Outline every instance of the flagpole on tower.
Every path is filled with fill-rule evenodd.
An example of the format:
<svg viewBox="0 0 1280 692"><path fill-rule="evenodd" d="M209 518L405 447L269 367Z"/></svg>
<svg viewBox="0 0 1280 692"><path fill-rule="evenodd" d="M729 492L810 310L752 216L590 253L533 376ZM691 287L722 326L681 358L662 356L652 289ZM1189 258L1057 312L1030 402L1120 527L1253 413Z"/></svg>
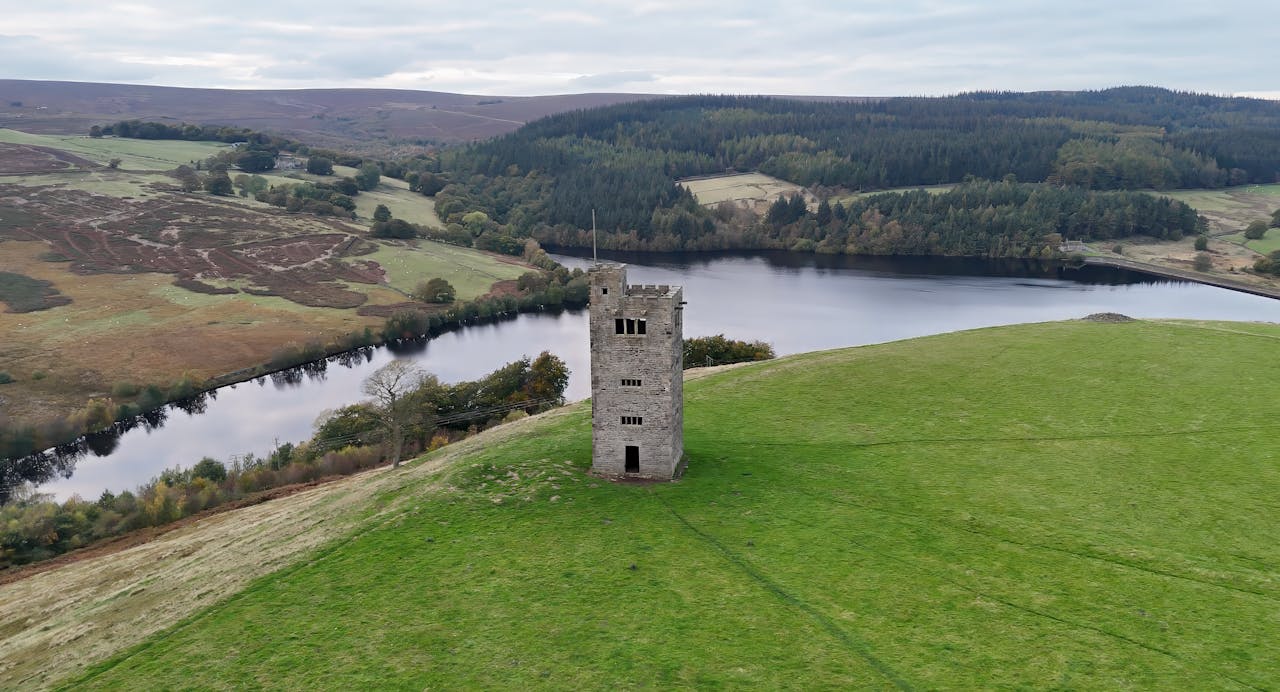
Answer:
<svg viewBox="0 0 1280 692"><path fill-rule="evenodd" d="M598 261L596 245L596 217L594 207L592 210L592 230L593 252L593 263L598 264Z"/></svg>

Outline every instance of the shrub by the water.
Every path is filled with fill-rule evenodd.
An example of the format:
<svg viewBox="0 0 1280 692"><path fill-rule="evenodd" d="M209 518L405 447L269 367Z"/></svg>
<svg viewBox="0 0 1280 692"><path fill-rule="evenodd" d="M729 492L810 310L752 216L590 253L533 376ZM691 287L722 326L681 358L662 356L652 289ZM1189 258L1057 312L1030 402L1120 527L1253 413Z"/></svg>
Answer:
<svg viewBox="0 0 1280 692"><path fill-rule="evenodd" d="M297 445L285 442L262 459L250 453L227 464L206 456L188 469L169 468L134 492L104 493L96 503L73 497L60 504L22 490L13 501L0 507L0 569L45 559L99 540L145 527L161 525L272 488L349 474L376 466L385 460L377 404L360 402L327 415L310 441ZM569 372L563 361L546 352L533 359L526 357L498 369L478 381L443 385L433 377L425 378L404 396L411 409L405 425L411 449L431 449L468 434L561 404ZM80 414L80 429L99 429L112 423L119 411L111 400L96 400Z"/></svg>
<svg viewBox="0 0 1280 692"><path fill-rule="evenodd" d="M750 361L768 360L776 357L771 344L760 341L749 342L727 338L722 334L712 336L691 338L684 340L684 368L690 368Z"/></svg>

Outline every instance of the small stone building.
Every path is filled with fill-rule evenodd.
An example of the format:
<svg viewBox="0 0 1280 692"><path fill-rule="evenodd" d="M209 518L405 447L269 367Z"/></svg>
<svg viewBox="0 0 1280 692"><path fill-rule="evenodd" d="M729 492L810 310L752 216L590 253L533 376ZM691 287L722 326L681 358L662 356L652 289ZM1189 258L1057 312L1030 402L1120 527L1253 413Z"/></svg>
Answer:
<svg viewBox="0 0 1280 692"><path fill-rule="evenodd" d="M606 477L671 480L683 471L683 381L682 288L663 285L626 285L626 266L613 263L600 263L590 269L590 330L593 436L592 473Z"/></svg>

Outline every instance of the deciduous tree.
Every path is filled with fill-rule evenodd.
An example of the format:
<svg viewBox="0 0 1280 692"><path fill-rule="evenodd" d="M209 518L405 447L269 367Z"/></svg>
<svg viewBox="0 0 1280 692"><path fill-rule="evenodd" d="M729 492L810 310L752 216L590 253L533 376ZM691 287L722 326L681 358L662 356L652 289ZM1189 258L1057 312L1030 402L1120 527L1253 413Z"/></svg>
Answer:
<svg viewBox="0 0 1280 692"><path fill-rule="evenodd" d="M311 174L318 175L333 175L333 163L330 159L320 156L313 156L308 158L306 165L306 171Z"/></svg>
<svg viewBox="0 0 1280 692"><path fill-rule="evenodd" d="M388 437L390 455L395 468L399 466L403 443L403 427L412 414L404 396L416 388L423 378L424 373L408 361L396 360L380 368L364 381L361 391L374 400L375 410Z"/></svg>
<svg viewBox="0 0 1280 692"><path fill-rule="evenodd" d="M375 222L371 229L370 235L379 238L390 238L407 239L417 237L417 228L402 219L392 219L385 222Z"/></svg>
<svg viewBox="0 0 1280 692"><path fill-rule="evenodd" d="M425 282L419 283L412 294L417 300L434 303L446 303L453 302L456 297L456 292L453 286L443 278L435 277Z"/></svg>
<svg viewBox="0 0 1280 692"><path fill-rule="evenodd" d="M1261 239L1266 235L1268 228L1267 222L1262 220L1255 220L1248 225L1243 232L1246 239L1255 240Z"/></svg>
<svg viewBox="0 0 1280 692"><path fill-rule="evenodd" d="M381 172L378 166L373 163L364 163L359 168L355 178L356 184L361 191L367 191L375 189L380 182Z"/></svg>
<svg viewBox="0 0 1280 692"><path fill-rule="evenodd" d="M211 194L219 196L224 196L231 195L234 190L232 181L225 170L211 170L205 177L203 181L204 189Z"/></svg>
<svg viewBox="0 0 1280 692"><path fill-rule="evenodd" d="M201 186L201 182L199 177L195 170L190 166L184 164L179 166L173 173L174 177L178 180L182 190L186 192L193 192L199 190Z"/></svg>
<svg viewBox="0 0 1280 692"><path fill-rule="evenodd" d="M274 152L261 149L250 149L243 152L236 157L235 162L242 170L253 173L267 171L276 167L276 156Z"/></svg>

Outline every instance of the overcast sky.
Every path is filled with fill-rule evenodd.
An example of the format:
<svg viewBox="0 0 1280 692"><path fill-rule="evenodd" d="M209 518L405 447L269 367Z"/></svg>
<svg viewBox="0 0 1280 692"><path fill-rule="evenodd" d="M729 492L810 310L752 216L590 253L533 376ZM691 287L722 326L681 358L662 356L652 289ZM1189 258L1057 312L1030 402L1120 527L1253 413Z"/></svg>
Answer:
<svg viewBox="0 0 1280 692"><path fill-rule="evenodd" d="M956 2L901 0L834 2L703 2L699 0L487 1L170 0L165 2L0 0L0 77L238 88L387 87L502 95L528 95L592 91L857 95L939 95L979 89L1075 89L1142 84L1224 94L1280 95L1280 0L1139 2L1081 0Z"/></svg>

